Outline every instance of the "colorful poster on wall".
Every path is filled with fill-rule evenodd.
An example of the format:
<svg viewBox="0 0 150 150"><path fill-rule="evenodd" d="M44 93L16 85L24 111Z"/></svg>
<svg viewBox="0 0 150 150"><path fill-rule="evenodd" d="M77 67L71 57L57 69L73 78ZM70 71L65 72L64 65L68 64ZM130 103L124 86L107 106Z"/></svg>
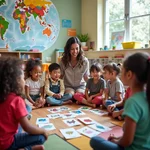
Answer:
<svg viewBox="0 0 150 150"><path fill-rule="evenodd" d="M52 2L51 0L2 0L2 2L0 2L0 47L8 47L10 51L11 50L24 50L37 49L41 51L47 49L53 45L57 39L59 34L60 28L60 24L59 15L55 6Z"/></svg>
<svg viewBox="0 0 150 150"><path fill-rule="evenodd" d="M110 49L114 48L112 47L115 46L116 48L117 49L122 49L122 44L120 44L124 41L125 31L123 30L124 31L112 32L111 37Z"/></svg>
<svg viewBox="0 0 150 150"><path fill-rule="evenodd" d="M63 19L62 22L62 27L65 28L71 28L72 26L72 21L70 20Z"/></svg>
<svg viewBox="0 0 150 150"><path fill-rule="evenodd" d="M68 35L69 36L76 36L76 29L73 29L72 28L68 29L68 33L67 31Z"/></svg>

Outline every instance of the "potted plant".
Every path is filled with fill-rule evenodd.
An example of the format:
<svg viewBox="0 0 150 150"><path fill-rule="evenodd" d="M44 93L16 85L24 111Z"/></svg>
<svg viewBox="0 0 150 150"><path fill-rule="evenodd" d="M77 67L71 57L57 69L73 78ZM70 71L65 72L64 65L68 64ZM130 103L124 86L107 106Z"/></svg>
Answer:
<svg viewBox="0 0 150 150"><path fill-rule="evenodd" d="M80 34L76 36L79 38L79 39L81 43L82 47L87 45L86 44L86 43L89 39L88 33L86 34Z"/></svg>

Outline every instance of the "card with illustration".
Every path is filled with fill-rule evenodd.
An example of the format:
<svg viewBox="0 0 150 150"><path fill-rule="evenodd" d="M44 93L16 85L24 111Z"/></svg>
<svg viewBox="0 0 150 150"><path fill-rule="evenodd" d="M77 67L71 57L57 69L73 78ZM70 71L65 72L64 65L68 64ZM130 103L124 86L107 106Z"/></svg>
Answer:
<svg viewBox="0 0 150 150"><path fill-rule="evenodd" d="M57 114L50 114L46 115L51 119L54 119L61 118L61 114L57 113L59 114L55 113Z"/></svg>
<svg viewBox="0 0 150 150"><path fill-rule="evenodd" d="M84 117L86 118L78 118L78 120L79 120L83 123L87 125L92 124L96 123L95 122L95 121L88 117Z"/></svg>
<svg viewBox="0 0 150 150"><path fill-rule="evenodd" d="M60 108L61 111L67 111L71 109L65 106L63 106L61 107Z"/></svg>
<svg viewBox="0 0 150 150"><path fill-rule="evenodd" d="M49 118L47 117L43 118L37 118L36 122L37 126L39 124L44 124L49 123Z"/></svg>
<svg viewBox="0 0 150 150"><path fill-rule="evenodd" d="M87 106L83 106L78 109L81 110L87 111L91 109L92 108Z"/></svg>
<svg viewBox="0 0 150 150"><path fill-rule="evenodd" d="M81 136L74 128L69 128L67 129L60 129L60 131L65 138L66 139L70 139L77 138Z"/></svg>
<svg viewBox="0 0 150 150"><path fill-rule="evenodd" d="M92 137L98 135L100 132L94 130L88 127L84 127L82 128L77 130L78 132L86 136L91 138Z"/></svg>
<svg viewBox="0 0 150 150"><path fill-rule="evenodd" d="M111 128L105 126L99 123L96 123L88 126L98 131L102 132L106 132L111 130Z"/></svg>
<svg viewBox="0 0 150 150"><path fill-rule="evenodd" d="M108 114L108 112L97 109L91 109L93 110L89 110L93 113L98 115L102 115L100 116Z"/></svg>
<svg viewBox="0 0 150 150"><path fill-rule="evenodd" d="M85 113L80 110L73 110L69 112L72 113L76 115L76 116L79 115L85 115Z"/></svg>
<svg viewBox="0 0 150 150"><path fill-rule="evenodd" d="M76 117L76 115L72 113L65 113L61 115L63 119L67 119Z"/></svg>
<svg viewBox="0 0 150 150"><path fill-rule="evenodd" d="M59 108L51 108L47 110L52 113L56 113L61 112L60 106Z"/></svg>
<svg viewBox="0 0 150 150"><path fill-rule="evenodd" d="M81 123L75 119L66 119L68 120L63 120L64 123L71 127L74 126L82 125L81 124Z"/></svg>
<svg viewBox="0 0 150 150"><path fill-rule="evenodd" d="M39 124L39 128L42 128L48 131L56 129L54 125L51 123L47 123L49 124Z"/></svg>

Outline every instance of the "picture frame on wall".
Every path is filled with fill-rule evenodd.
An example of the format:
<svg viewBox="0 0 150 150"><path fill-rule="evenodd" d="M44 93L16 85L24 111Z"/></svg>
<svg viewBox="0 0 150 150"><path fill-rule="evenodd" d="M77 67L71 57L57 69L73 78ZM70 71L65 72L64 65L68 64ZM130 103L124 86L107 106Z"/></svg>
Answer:
<svg viewBox="0 0 150 150"><path fill-rule="evenodd" d="M122 49L122 44L120 43L124 42L125 32L125 30L121 30L123 31L112 32L111 34L111 38L110 42L111 40L110 45L110 49L113 49L115 47L116 50Z"/></svg>

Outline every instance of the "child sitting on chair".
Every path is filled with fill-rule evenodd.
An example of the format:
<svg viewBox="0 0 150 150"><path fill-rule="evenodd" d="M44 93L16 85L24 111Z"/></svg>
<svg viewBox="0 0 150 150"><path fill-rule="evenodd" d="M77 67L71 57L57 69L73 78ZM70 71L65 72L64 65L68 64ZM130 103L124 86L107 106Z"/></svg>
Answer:
<svg viewBox="0 0 150 150"><path fill-rule="evenodd" d="M105 87L106 89L106 84L105 80L100 77L102 74L102 66L98 63L96 63L92 65L90 69L91 78L89 79L88 79L86 87L85 94L79 93L75 93L74 95L74 99L77 100L77 104L81 103L95 108L97 104L98 105L101 105L103 101L103 95L102 97Z"/></svg>
<svg viewBox="0 0 150 150"><path fill-rule="evenodd" d="M72 99L72 94L66 93L65 95L64 93L65 89L64 85L63 80L60 79L61 73L59 64L55 63L52 63L49 67L49 74L50 76L47 80L46 78L45 86L45 90L47 97L46 96L46 101L48 104L48 106L53 105L60 105L72 103L73 102L69 99Z"/></svg>
<svg viewBox="0 0 150 150"><path fill-rule="evenodd" d="M28 78L26 80L25 87L25 91L27 99L37 108L43 107L45 103L44 94L44 82L41 78L41 71L42 73L41 66L41 62L38 60L33 59L29 59L26 64L26 75Z"/></svg>

